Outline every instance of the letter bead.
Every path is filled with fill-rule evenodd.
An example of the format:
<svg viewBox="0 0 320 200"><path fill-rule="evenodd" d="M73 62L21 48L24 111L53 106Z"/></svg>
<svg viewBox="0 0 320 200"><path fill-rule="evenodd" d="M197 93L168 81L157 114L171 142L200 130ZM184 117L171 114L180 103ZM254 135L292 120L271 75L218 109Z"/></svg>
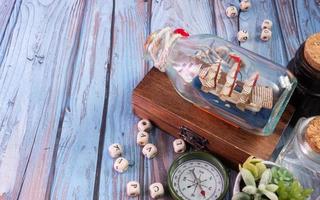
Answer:
<svg viewBox="0 0 320 200"><path fill-rule="evenodd" d="M136 197L140 195L140 186L139 182L135 181L131 181L127 183L127 195L130 197Z"/></svg>
<svg viewBox="0 0 320 200"><path fill-rule="evenodd" d="M149 143L145 145L142 150L143 155L150 159L154 158L157 154L157 147L153 144Z"/></svg>
<svg viewBox="0 0 320 200"><path fill-rule="evenodd" d="M234 6L230 6L228 7L227 7L226 11L226 15L230 18L238 16L238 11L236 7Z"/></svg>
<svg viewBox="0 0 320 200"><path fill-rule="evenodd" d="M244 30L240 30L237 34L237 37L238 41L243 42L247 41L247 40L249 37L248 31Z"/></svg>
<svg viewBox="0 0 320 200"><path fill-rule="evenodd" d="M268 41L272 36L272 32L268 29L263 29L261 33L260 39L264 41Z"/></svg>
<svg viewBox="0 0 320 200"><path fill-rule="evenodd" d="M251 3L250 0L242 0L240 3L240 10L245 11L246 11L251 7Z"/></svg>
<svg viewBox="0 0 320 200"><path fill-rule="evenodd" d="M184 140L180 139L175 139L173 142L173 147L175 152L177 153L181 153L185 152L186 148L186 145Z"/></svg>
<svg viewBox="0 0 320 200"><path fill-rule="evenodd" d="M164 195L164 188L162 184L160 183L154 183L149 186L149 191L151 198L155 199L160 198Z"/></svg>
<svg viewBox="0 0 320 200"><path fill-rule="evenodd" d="M123 154L123 149L122 145L118 143L113 143L115 144L110 145L108 149L109 153L109 155L113 158L117 158Z"/></svg>
<svg viewBox="0 0 320 200"><path fill-rule="evenodd" d="M262 29L267 29L271 30L273 24L271 20L265 19L267 20L264 20L261 26Z"/></svg>
<svg viewBox="0 0 320 200"><path fill-rule="evenodd" d="M147 132L151 130L152 126L151 122L150 121L146 119L143 119L139 121L138 124L138 130L141 131L145 131Z"/></svg>
<svg viewBox="0 0 320 200"><path fill-rule="evenodd" d="M129 164L128 160L127 160L124 158L122 157L120 157L116 159L114 163L114 168L117 172L122 173L126 171L127 171Z"/></svg>
<svg viewBox="0 0 320 200"><path fill-rule="evenodd" d="M149 134L147 132L141 131L139 133L138 131L137 138L137 144L141 146L144 146L148 143L149 139Z"/></svg>

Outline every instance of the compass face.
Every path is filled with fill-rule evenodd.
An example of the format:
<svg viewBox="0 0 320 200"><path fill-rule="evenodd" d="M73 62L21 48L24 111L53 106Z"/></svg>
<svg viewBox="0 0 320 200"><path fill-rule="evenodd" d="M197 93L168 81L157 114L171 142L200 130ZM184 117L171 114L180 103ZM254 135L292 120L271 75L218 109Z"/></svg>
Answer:
<svg viewBox="0 0 320 200"><path fill-rule="evenodd" d="M175 192L181 199L190 200L209 200L218 199L222 194L225 188L223 175L221 173L214 165L206 161L198 159L193 159L184 162L179 165L173 172L171 179L172 185Z"/></svg>

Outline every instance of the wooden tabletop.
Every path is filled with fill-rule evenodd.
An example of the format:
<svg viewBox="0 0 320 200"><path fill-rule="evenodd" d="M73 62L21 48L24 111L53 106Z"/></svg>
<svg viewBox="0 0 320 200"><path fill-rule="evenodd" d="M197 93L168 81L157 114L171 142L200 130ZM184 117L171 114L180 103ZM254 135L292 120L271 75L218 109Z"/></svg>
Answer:
<svg viewBox="0 0 320 200"><path fill-rule="evenodd" d="M171 143L173 139L157 128L152 131L151 140L159 148L159 155L151 161L142 156L140 147L135 144L138 118L133 115L131 104L131 95L133 89L152 66L143 60L143 43L149 33L165 26L182 27L192 34L209 33L217 35L242 46L285 66L294 55L296 49L311 34L320 31L320 0L252 0L252 8L247 12L241 12L239 17L230 19L225 16L225 9L231 3L238 5L239 0L152 0L20 0L0 0L0 199L20 200L65 199L127 199L125 188L127 181L138 180L142 188L142 194L139 199L150 199L146 188L155 181L166 182L166 173L172 161L176 156L173 152ZM108 154L108 146L116 141L124 145L126 158L135 163L125 174L117 174L113 169L113 161ZM267 18L273 21L272 38L269 42L259 41L260 23ZM235 36L240 28L249 31L250 38L247 42L239 44ZM231 172L232 180L236 172ZM229 194L225 199L231 199Z"/></svg>

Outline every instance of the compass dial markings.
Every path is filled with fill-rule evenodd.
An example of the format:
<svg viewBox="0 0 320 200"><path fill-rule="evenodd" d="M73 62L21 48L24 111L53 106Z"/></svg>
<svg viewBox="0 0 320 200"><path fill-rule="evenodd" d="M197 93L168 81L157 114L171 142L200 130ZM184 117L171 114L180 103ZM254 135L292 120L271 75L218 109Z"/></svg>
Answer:
<svg viewBox="0 0 320 200"><path fill-rule="evenodd" d="M224 183L222 174L219 171L215 166L206 161L200 160L190 160L183 163L178 166L175 170L173 174L172 178L174 189L178 195L186 199L192 200L199 199L205 200L210 199L217 199L221 194L224 188ZM193 173L196 175L195 177Z"/></svg>

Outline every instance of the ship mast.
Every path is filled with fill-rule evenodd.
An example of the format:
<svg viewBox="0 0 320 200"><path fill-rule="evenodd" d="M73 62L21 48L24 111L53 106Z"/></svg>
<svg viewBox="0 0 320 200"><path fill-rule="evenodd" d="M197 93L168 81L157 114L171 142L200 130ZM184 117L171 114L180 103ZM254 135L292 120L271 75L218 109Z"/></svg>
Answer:
<svg viewBox="0 0 320 200"><path fill-rule="evenodd" d="M230 97L235 86L236 82L237 76L240 70L240 64L241 60L240 56L234 55L229 55L231 59L232 59L236 62L235 63L234 65L238 65L237 66L235 73L233 77L234 79L228 95Z"/></svg>

